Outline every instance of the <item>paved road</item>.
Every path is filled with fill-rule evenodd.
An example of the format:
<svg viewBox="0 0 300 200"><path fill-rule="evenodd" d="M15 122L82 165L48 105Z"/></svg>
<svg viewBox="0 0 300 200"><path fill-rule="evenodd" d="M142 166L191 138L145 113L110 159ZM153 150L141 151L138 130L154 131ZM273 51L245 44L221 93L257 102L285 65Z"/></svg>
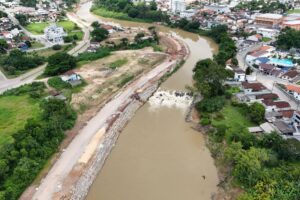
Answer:
<svg viewBox="0 0 300 200"><path fill-rule="evenodd" d="M282 79L270 76L268 76L258 73L255 72L257 79L257 81L261 82L261 83L274 93L278 94L278 95L280 99L281 100L289 102L292 108L296 110L298 108L298 104L292 99L290 97L286 96L286 94L279 89L274 85L275 83L286 84L292 84L287 81L283 80Z"/></svg>
<svg viewBox="0 0 300 200"><path fill-rule="evenodd" d="M0 94L9 89L18 87L25 84L33 82L36 78L42 74L44 70L46 65L43 65L28 72L24 74L19 77L12 79L7 79L1 71L0 72ZM80 53L84 52L89 47L90 29L87 23L84 23L76 14L72 13L68 13L67 15L71 21L72 21L77 24L83 30L84 34L83 40L79 42L78 43L75 47L68 52L71 55L77 56ZM30 33L25 29L27 32Z"/></svg>
<svg viewBox="0 0 300 200"><path fill-rule="evenodd" d="M275 86L275 83L286 84L292 84L285 80L283 80L279 78L271 76L268 76L255 71L255 72L252 73L252 75L256 76L256 80L264 85L270 90L274 93L278 94L279 98L282 100L289 102L291 106L293 109L297 109L298 108L298 104L292 99L291 98L286 96L284 92L283 92ZM246 70L247 66L247 65L245 62L245 56L250 52L262 46L262 44L260 43L251 46L245 50L240 52L237 54L237 58L242 69Z"/></svg>

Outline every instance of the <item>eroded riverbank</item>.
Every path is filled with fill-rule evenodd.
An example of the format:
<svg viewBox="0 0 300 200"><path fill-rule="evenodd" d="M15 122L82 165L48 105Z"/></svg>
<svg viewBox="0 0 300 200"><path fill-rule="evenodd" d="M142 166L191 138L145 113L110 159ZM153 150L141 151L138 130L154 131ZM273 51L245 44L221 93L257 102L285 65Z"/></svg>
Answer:
<svg viewBox="0 0 300 200"><path fill-rule="evenodd" d="M217 171L209 151L205 145L205 140L202 134L192 129L190 124L186 123L184 119L187 107L182 106L178 107L174 106L154 105L146 103L137 113L122 132L114 148L106 161L104 166L92 186L87 197L88 200L117 200L121 199L140 200L144 200L163 199L167 200L198 199L210 199L217 191L218 178ZM184 65L174 74L162 84L160 90L184 90L186 85L192 85L192 70L198 60L210 57L217 48L212 41L194 34L175 29L171 29L164 27L159 27L160 31L173 35L183 41L189 48L191 52ZM125 22L118 20L112 20L113 22L121 24L123 26L135 26L146 27L150 24L145 24L130 22ZM104 21L108 19L100 18Z"/></svg>
<svg viewBox="0 0 300 200"><path fill-rule="evenodd" d="M215 192L218 180L216 170L209 152L205 146L203 136L189 127L191 126L184 122L184 109L159 107L155 109L148 109L150 104L146 103L129 124L134 124L135 129L131 130L126 135L126 127L117 143L116 147L112 152L91 189L88 198L105 199L118 199L123 195L122 199L154 199L158 196L165 196L165 199L174 199L175 196L180 197L187 196L188 199L199 199L202 195L206 200ZM149 83L154 76L159 78L158 73L165 72L155 70L134 84L106 105L81 131L72 142L51 170L36 193L33 199L57 199L66 198L83 199L93 178L101 167L94 170L92 176L86 171L76 170L83 166L93 166L93 156L97 157L97 153L87 153L85 146L101 149L103 146L94 141L105 139L101 130L101 124L105 124L107 118L112 117L109 113L116 113L125 111L113 105L118 104L129 105L133 94L145 84ZM211 41L193 34L178 30L159 27L159 31L172 35L185 43L191 51L183 67L170 77L160 88L164 89L181 90L192 83L192 69L198 60L212 56L212 52L216 49ZM122 167L124 159L111 161L115 152L125 159L125 163L131 164L138 163L133 167ZM71 179L64 179L70 173L76 177L82 177L86 180L83 185ZM138 154L128 157L131 147L137 147L133 152L140 152L150 156L143 157ZM136 138L125 144L122 137L130 134ZM90 19L82 14L78 14L89 23L99 18L94 16ZM148 117L155 111L158 115L153 119ZM125 146L120 152L117 148L122 142ZM115 172L116 166L121 166L123 170ZM146 128L149 133L139 134ZM168 69L166 65L161 65L160 69ZM142 122L136 121L137 118L147 120ZM148 141L156 142L151 145L146 145ZM134 175L140 171L140 179ZM101 178L102 175L108 176L108 180ZM111 162L115 167L106 167ZM90 14L87 10L78 12ZM116 177L115 175L120 173L124 176ZM148 197L141 198L144 192ZM100 180L101 187L98 187L98 180ZM163 193L159 188L165 188ZM148 171L147 166L151 169L157 169ZM123 191L123 187L130 187ZM77 186L72 189L68 186ZM138 108L129 106L134 110ZM89 8L83 5L83 9ZM128 121L133 115L129 115ZM110 152L109 148L104 152ZM172 192L173 196L167 196ZM146 24L143 28L151 25ZM152 156L162 156L161 158ZM103 160L99 165L103 165ZM121 191L129 192L127 194Z"/></svg>

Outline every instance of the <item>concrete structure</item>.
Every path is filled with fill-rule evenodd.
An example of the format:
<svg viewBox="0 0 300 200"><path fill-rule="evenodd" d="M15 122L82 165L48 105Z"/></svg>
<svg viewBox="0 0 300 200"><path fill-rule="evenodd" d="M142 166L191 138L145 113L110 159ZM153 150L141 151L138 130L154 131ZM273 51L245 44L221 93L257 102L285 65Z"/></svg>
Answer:
<svg viewBox="0 0 300 200"><path fill-rule="evenodd" d="M245 80L246 75L244 70L243 70L239 68L233 70L234 72L234 80L240 82L244 82Z"/></svg>
<svg viewBox="0 0 300 200"><path fill-rule="evenodd" d="M207 5L203 7L205 8L203 9L207 10L211 10L218 13L229 13L230 11L230 10L229 6L223 5Z"/></svg>
<svg viewBox="0 0 300 200"><path fill-rule="evenodd" d="M272 38L273 38L279 35L280 31L275 29L262 28L258 28L257 31L257 33L262 35L263 37Z"/></svg>
<svg viewBox="0 0 300 200"><path fill-rule="evenodd" d="M282 24L282 28L284 28L288 27L296 30L300 30L300 20L296 20L294 21L284 21Z"/></svg>
<svg viewBox="0 0 300 200"><path fill-rule="evenodd" d="M186 10L186 4L184 0L171 0L171 4L170 2L171 8L171 12L174 13L180 13Z"/></svg>
<svg viewBox="0 0 300 200"><path fill-rule="evenodd" d="M282 22L283 16L279 14L276 14L266 13L264 14L260 14L255 17L255 23L258 25L264 26L266 27L275 28L280 26Z"/></svg>
<svg viewBox="0 0 300 200"><path fill-rule="evenodd" d="M45 27L44 33L47 40L55 44L60 44L64 43L63 37L67 36L67 34L64 30L63 27L60 27L55 24L51 25L46 28Z"/></svg>
<svg viewBox="0 0 300 200"><path fill-rule="evenodd" d="M187 10L180 12L180 17L183 18L191 19L196 13L196 10L194 9L190 9L188 10Z"/></svg>

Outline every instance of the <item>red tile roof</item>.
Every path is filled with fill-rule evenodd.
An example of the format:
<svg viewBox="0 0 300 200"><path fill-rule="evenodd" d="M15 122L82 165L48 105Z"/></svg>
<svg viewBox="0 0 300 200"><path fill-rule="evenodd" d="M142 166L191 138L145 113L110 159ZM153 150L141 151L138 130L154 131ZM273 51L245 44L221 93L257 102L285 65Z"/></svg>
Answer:
<svg viewBox="0 0 300 200"><path fill-rule="evenodd" d="M288 76L289 78L293 78L297 76L299 73L295 70L291 70L287 72L282 75L283 76Z"/></svg>
<svg viewBox="0 0 300 200"><path fill-rule="evenodd" d="M299 86L291 85L287 85L285 86L287 90L296 92L300 94L300 87Z"/></svg>
<svg viewBox="0 0 300 200"><path fill-rule="evenodd" d="M291 118L292 117L295 110L283 110L278 112L281 113L283 117L287 118Z"/></svg>
<svg viewBox="0 0 300 200"><path fill-rule="evenodd" d="M288 102L284 101L273 101L269 99L261 101L266 105L269 106L276 106L278 108L289 108L290 106L290 104Z"/></svg>
<svg viewBox="0 0 300 200"><path fill-rule="evenodd" d="M266 87L260 83L255 83L243 82L242 85L244 89L252 89L254 91L260 91L266 89Z"/></svg>
<svg viewBox="0 0 300 200"><path fill-rule="evenodd" d="M274 66L270 64L261 63L260 65L259 65L261 69L266 70L270 70L274 69Z"/></svg>
<svg viewBox="0 0 300 200"><path fill-rule="evenodd" d="M268 94L264 94L256 95L256 99L265 99L265 100L269 99L274 100L274 99L278 99L280 97L276 94L274 93L270 93Z"/></svg>

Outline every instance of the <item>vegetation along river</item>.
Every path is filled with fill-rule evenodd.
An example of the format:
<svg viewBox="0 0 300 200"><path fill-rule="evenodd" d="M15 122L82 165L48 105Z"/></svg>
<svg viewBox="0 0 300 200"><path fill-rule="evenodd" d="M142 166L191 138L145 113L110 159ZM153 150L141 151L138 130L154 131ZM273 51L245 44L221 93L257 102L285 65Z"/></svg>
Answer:
<svg viewBox="0 0 300 200"><path fill-rule="evenodd" d="M198 132L189 127L192 126L184 121L185 109L175 107L153 106L147 102L136 114L123 131L120 136L115 146L93 184L86 199L89 200L158 200L162 199L167 200L202 200L211 199L211 195L217 191L217 186L218 182L217 171L209 151L205 145L204 137ZM161 89L166 90L183 90L185 86L192 84L192 70L198 60L210 57L217 48L216 44L210 40L191 33L175 29L164 27L159 27L160 31L174 34L186 43L191 52L185 63L180 69L161 85ZM102 21L113 22L128 27L145 27L152 26L149 24L123 21L111 19L107 19L99 17ZM94 20L95 16L83 16L90 7L89 2L80 7L78 15L85 19Z"/></svg>

